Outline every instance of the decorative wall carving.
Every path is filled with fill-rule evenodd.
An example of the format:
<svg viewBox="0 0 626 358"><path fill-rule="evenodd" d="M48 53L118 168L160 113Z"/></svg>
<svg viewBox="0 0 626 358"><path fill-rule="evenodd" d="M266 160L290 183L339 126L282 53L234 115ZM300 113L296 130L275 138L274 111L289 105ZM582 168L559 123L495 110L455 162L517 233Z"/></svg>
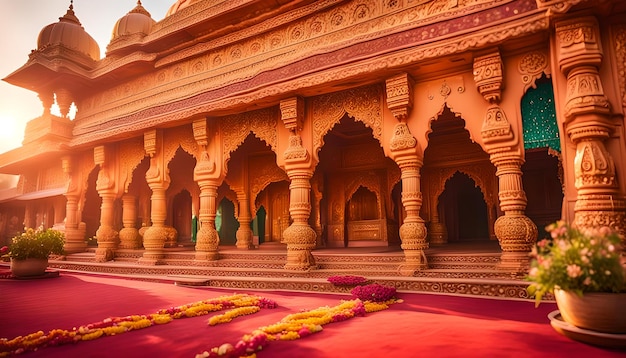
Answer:
<svg viewBox="0 0 626 358"><path fill-rule="evenodd" d="M273 155L267 155L263 156L255 156L253 160L249 161L248 175L248 180L250 188L250 201L252 204L252 210L254 210L254 204L256 201L257 195L271 183L273 182L288 181L288 177L286 173L276 165L275 156Z"/></svg>
<svg viewBox="0 0 626 358"><path fill-rule="evenodd" d="M132 180L134 171L141 162L145 156L145 151L141 139L136 138L129 140L120 143L118 150L120 171L120 179L124 181L124 192L127 192Z"/></svg>
<svg viewBox="0 0 626 358"><path fill-rule="evenodd" d="M518 65L518 70L522 77L522 82L524 85L524 92L526 92L530 86L534 86L534 82L545 74L549 77L551 73L549 63L548 54L540 51L532 51L522 57Z"/></svg>
<svg viewBox="0 0 626 358"><path fill-rule="evenodd" d="M614 26L613 31L614 34L613 39L614 43L613 48L615 48L616 54L616 64L618 71L618 78L619 88L621 92L622 104L622 111L626 114L626 25L621 25L617 26Z"/></svg>

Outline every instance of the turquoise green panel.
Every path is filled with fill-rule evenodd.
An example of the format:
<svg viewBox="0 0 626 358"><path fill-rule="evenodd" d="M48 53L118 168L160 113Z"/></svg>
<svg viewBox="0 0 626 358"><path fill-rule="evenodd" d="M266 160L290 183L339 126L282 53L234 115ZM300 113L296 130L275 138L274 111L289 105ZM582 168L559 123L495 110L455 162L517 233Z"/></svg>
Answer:
<svg viewBox="0 0 626 358"><path fill-rule="evenodd" d="M523 125L524 145L525 149L541 148L548 147L559 152L561 151L559 134L557 124L552 85L550 81L538 81L536 89L530 88L522 99L521 105Z"/></svg>

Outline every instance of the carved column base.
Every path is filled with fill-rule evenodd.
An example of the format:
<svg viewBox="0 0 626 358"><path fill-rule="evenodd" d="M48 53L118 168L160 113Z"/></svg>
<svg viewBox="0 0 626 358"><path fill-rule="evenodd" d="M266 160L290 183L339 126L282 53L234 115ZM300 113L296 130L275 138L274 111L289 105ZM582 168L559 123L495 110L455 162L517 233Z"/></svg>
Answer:
<svg viewBox="0 0 626 358"><path fill-rule="evenodd" d="M623 237L626 237L626 200L617 196L611 195L579 195L575 205L575 226L581 229L590 228L608 227L615 231Z"/></svg>
<svg viewBox="0 0 626 358"><path fill-rule="evenodd" d="M137 249L141 248L141 242L137 228L122 228L119 233L120 243L119 247L123 249Z"/></svg>
<svg viewBox="0 0 626 358"><path fill-rule="evenodd" d="M236 247L239 249L252 249L254 248L253 241L252 239L253 235L252 231L248 229L245 229L240 226L236 233ZM243 223L242 226L244 226Z"/></svg>
<svg viewBox="0 0 626 358"><path fill-rule="evenodd" d="M427 269L428 267L427 259L424 250L408 250L404 249L405 258L405 262L399 266L398 272L403 276L414 276L418 272Z"/></svg>
<svg viewBox="0 0 626 358"><path fill-rule="evenodd" d="M219 245L219 235L215 229L208 229L203 226L197 233L197 239L195 249L195 260L196 264L205 265L210 265L210 261L215 261L219 259L218 247Z"/></svg>
<svg viewBox="0 0 626 358"><path fill-rule="evenodd" d="M100 226L96 232L96 235L98 246L96 250L95 261L98 262L104 262L109 261L113 259L115 254L115 249L117 248L119 239L118 232L109 226Z"/></svg>
<svg viewBox="0 0 626 358"><path fill-rule="evenodd" d="M175 247L177 246L178 234L176 229L170 226L165 226L164 228L166 235L166 240L164 244L164 247Z"/></svg>
<svg viewBox="0 0 626 358"><path fill-rule="evenodd" d="M314 230L306 224L301 224L299 225L294 223L284 231L283 235L286 243L287 243L287 264L283 267L287 270L293 270L304 271L318 268L311 252L315 247L316 243L316 235Z"/></svg>
<svg viewBox="0 0 626 358"><path fill-rule="evenodd" d="M65 240L64 251L68 254L77 253L86 251L87 245L85 239L85 235L86 231L84 225L80 226L77 228L65 228Z"/></svg>
<svg viewBox="0 0 626 358"><path fill-rule="evenodd" d="M530 268L530 261L528 252L503 252L500 259L500 263L497 264L496 269L513 273L527 273Z"/></svg>
<svg viewBox="0 0 626 358"><path fill-rule="evenodd" d="M432 245L437 245L446 244L448 241L447 228L440 222L431 222L428 232L429 244Z"/></svg>
<svg viewBox="0 0 626 358"><path fill-rule="evenodd" d="M536 225L527 217L523 215L505 215L497 219L494 226L496 237L498 238L500 246L503 252L501 258L498 268L513 272L527 272L530 258L529 254L536 242L538 233Z"/></svg>
<svg viewBox="0 0 626 358"><path fill-rule="evenodd" d="M143 256L139 259L139 263L149 265L153 265L162 264L165 256L163 249L167 238L167 231L165 227L150 226L144 233L144 240L143 245L145 249Z"/></svg>
<svg viewBox="0 0 626 358"><path fill-rule="evenodd" d="M426 239L427 235L427 231L423 221L420 221L414 222L405 222L400 228L399 234L402 242L401 247L403 249L405 257L405 263L401 265L399 270L402 275L407 276L411 276L417 271L427 269L428 265L426 256L423 250L428 249L429 245Z"/></svg>

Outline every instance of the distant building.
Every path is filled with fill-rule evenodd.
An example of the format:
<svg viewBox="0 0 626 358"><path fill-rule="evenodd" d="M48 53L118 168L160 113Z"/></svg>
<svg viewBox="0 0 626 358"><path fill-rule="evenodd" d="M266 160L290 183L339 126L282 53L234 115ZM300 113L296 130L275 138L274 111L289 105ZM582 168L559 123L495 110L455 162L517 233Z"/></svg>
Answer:
<svg viewBox="0 0 626 358"><path fill-rule="evenodd" d="M400 245L406 257L401 273L408 275L428 267L427 249L432 246L498 240L502 251L499 268L519 272L527 266L528 254L546 224L562 218L583 227L609 226L625 234L626 153L624 115L626 103L626 3L619 0L384 0L211 1L178 0L163 19L156 23L140 3L114 25L104 59L95 41L84 30L71 6L59 22L44 26L28 62L3 80L39 93L45 113L27 124L23 146L0 155L0 173L20 175L17 188L0 192L0 232L7 237L15 225L8 225L14 216L27 227L56 227L66 232L68 253L84 252L89 238L97 238L96 261L111 261L121 249L142 249L141 263L160 264L168 247L194 249L196 262L219 260L219 246L232 245L242 250L265 245L285 246L287 270L306 270L315 266L312 249ZM54 102L60 106L61 118L49 112ZM78 109L74 119L67 117L72 104Z"/></svg>

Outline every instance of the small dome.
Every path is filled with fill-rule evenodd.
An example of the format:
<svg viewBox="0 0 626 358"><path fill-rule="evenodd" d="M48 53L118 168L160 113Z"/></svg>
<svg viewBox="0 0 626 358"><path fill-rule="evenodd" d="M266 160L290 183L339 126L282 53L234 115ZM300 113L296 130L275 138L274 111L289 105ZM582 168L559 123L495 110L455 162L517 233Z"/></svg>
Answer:
<svg viewBox="0 0 626 358"><path fill-rule="evenodd" d="M142 5L140 0L139 0L136 7L134 8L116 22L112 32L112 41L122 36L141 34L145 35L149 34L156 21L152 19L150 14Z"/></svg>
<svg viewBox="0 0 626 358"><path fill-rule="evenodd" d="M100 50L97 43L84 29L73 11L73 5L71 5L64 16L59 18L59 22L48 25L40 31L37 42L37 50L41 50L52 45L60 45L84 54L96 61L100 59Z"/></svg>
<svg viewBox="0 0 626 358"><path fill-rule="evenodd" d="M182 9L187 7L199 1L200 0L177 0L168 10L165 16L166 17L167 17L177 12Z"/></svg>

